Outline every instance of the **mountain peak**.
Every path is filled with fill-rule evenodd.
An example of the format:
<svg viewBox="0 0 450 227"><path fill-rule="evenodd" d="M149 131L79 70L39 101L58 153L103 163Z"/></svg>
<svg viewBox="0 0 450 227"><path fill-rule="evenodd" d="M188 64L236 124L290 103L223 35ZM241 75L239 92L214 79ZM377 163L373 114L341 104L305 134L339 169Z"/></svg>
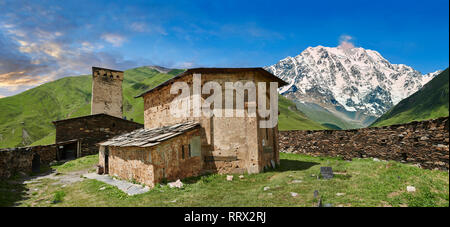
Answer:
<svg viewBox="0 0 450 227"><path fill-rule="evenodd" d="M375 118L380 116L393 106L419 89L437 73L423 75L411 67L403 64L392 64L388 61L377 51L357 47L345 48L341 46L335 47L325 47L320 45L315 47L308 47L295 57L288 57L271 66L265 68L290 84L279 91L284 95L305 102L316 103L326 107L331 111L343 112L345 116L363 116Z"/></svg>

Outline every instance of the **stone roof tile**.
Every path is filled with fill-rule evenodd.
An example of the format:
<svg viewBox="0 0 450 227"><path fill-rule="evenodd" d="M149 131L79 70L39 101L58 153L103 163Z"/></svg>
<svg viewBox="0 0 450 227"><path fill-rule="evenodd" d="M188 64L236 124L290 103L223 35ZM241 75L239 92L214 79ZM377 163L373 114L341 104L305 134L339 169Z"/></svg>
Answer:
<svg viewBox="0 0 450 227"><path fill-rule="evenodd" d="M165 126L159 128L145 129L138 129L134 131L124 134L115 137L103 142L99 143L99 145L104 146L130 147L150 147L158 144L161 142L182 134L200 126L200 124L196 122L186 122L173 125Z"/></svg>

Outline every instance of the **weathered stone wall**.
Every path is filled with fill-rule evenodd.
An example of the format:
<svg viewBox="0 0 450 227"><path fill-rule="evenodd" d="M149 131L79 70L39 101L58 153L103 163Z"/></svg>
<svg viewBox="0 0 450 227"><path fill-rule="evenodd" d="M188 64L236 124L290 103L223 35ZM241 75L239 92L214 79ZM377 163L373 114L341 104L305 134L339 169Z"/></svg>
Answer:
<svg viewBox="0 0 450 227"><path fill-rule="evenodd" d="M122 82L124 78L124 73L121 71L93 67L92 70L93 79L92 82L92 90L91 115L103 113L114 116L122 119L123 104L122 89Z"/></svg>
<svg viewBox="0 0 450 227"><path fill-rule="evenodd" d="M259 127L259 118L255 117L249 117L245 111L246 117L220 117L216 116L210 117L174 117L170 112L170 105L174 98L179 95L170 94L171 85L161 87L157 90L144 95L144 112L145 128L151 128L174 124L187 121L195 121L200 123L203 129L204 137L202 135L202 152L206 159L206 169L213 172L226 173L256 173L260 172L273 161L279 164L278 149L277 131L272 129L266 130ZM201 75L201 85L211 81L217 82L222 87L223 101L222 116L225 116L225 82L242 82L244 85L247 81L256 82L270 82L270 80L257 72L249 71L251 72L227 73L205 73ZM192 75L188 75L178 79L173 82L186 82L190 87L190 91L193 95L193 84ZM261 143L265 138L266 149L266 153L263 153L264 148ZM258 105L254 103L245 102L245 110L250 105ZM202 95L202 104L209 95ZM270 144L272 151L268 152L267 151ZM191 96L191 114L192 112L192 95ZM267 103L269 103L269 95L267 95Z"/></svg>
<svg viewBox="0 0 450 227"><path fill-rule="evenodd" d="M135 122L133 122L105 114L99 114L95 115L90 115L82 117L62 120L54 122L56 129L56 143L58 143L73 140L79 140L81 144L81 156L89 155L98 153L98 143L118 135L130 132L143 127L143 125Z"/></svg>
<svg viewBox="0 0 450 227"><path fill-rule="evenodd" d="M6 149L0 149L0 178L8 178L19 172L31 173L32 169L32 161L35 155L39 155L41 165L42 164L48 164L52 161L56 160L57 150L57 145L50 145L46 146L41 146L25 147Z"/></svg>
<svg viewBox="0 0 450 227"><path fill-rule="evenodd" d="M196 129L170 139L161 143L156 146L146 148L138 147L109 147L109 175L129 180L133 180L153 187L156 183L160 183L164 179L172 181L198 175L203 173L203 156L198 156L190 157L188 146L192 138L200 135L200 130ZM104 165L104 155L101 151L99 165ZM184 156L182 153L184 150Z"/></svg>
<svg viewBox="0 0 450 227"><path fill-rule="evenodd" d="M419 164L422 168L432 169L436 168L444 170L449 170L449 118L447 117L426 121L414 122L406 124L372 128L367 128L355 130L335 130L313 131L284 131L280 132L280 150L283 152L308 154L318 156L340 156L346 159L371 157L386 160L391 160Z"/></svg>

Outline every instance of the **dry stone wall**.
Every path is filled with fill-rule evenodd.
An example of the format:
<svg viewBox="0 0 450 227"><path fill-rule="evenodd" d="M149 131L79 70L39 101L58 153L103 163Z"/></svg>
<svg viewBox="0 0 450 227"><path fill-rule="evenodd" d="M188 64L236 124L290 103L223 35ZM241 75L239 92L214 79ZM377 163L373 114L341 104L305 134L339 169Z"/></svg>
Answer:
<svg viewBox="0 0 450 227"><path fill-rule="evenodd" d="M0 178L8 178L19 172L30 173L32 172L33 159L36 155L39 159L39 164L48 164L53 161L57 159L57 145L50 145L46 146L41 146L25 147L6 149L0 149Z"/></svg>
<svg viewBox="0 0 450 227"><path fill-rule="evenodd" d="M292 131L279 131L280 152L297 153L319 156L340 156L347 160L354 158L364 158L368 157L377 158L383 160L393 160L403 162L418 164L423 168L449 170L449 118L445 117L432 120L417 122L412 122L407 124L351 130Z"/></svg>

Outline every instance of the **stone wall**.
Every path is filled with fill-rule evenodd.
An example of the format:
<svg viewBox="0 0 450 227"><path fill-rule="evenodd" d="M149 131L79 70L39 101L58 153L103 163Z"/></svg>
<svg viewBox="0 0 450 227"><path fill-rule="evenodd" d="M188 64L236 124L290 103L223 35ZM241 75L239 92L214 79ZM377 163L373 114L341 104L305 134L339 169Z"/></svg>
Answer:
<svg viewBox="0 0 450 227"><path fill-rule="evenodd" d="M35 156L39 154L40 164L48 164L53 161L57 159L57 145L50 145L46 146L40 146L26 147L6 149L0 149L0 178L8 178L19 172L30 173L32 172L32 161Z"/></svg>
<svg viewBox="0 0 450 227"><path fill-rule="evenodd" d="M138 123L126 120L105 114L97 114L76 118L72 118L54 122L56 130L56 143L74 140L79 140L81 144L81 149L80 156L83 156L98 153L98 143L118 135L130 132L143 127L143 125Z"/></svg>
<svg viewBox="0 0 450 227"><path fill-rule="evenodd" d="M412 122L408 124L350 130L297 131L279 131L280 152L299 153L317 156L340 156L347 160L354 158L364 158L368 157L377 158L383 160L393 160L403 162L418 164L423 168L449 170L449 118L445 117L432 120L417 122Z"/></svg>

